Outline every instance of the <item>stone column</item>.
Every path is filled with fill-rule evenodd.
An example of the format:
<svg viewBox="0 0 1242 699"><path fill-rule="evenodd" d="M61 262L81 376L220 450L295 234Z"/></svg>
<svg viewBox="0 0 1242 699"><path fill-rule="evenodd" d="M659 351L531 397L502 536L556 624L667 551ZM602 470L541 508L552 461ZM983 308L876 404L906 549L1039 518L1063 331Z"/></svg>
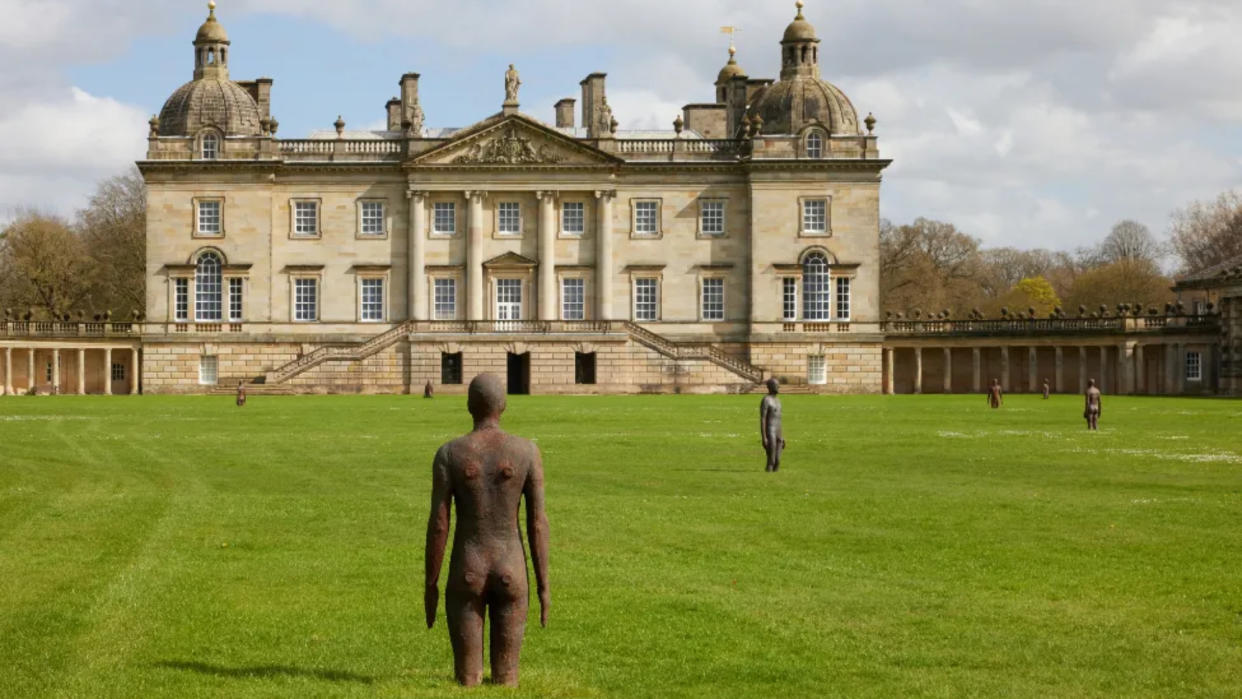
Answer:
<svg viewBox="0 0 1242 699"><path fill-rule="evenodd" d="M1142 345L1136 344L1134 347L1134 354L1132 362L1132 373L1134 377L1134 393L1145 393L1147 388L1146 384L1145 367L1144 350Z"/></svg>
<svg viewBox="0 0 1242 699"><path fill-rule="evenodd" d="M538 210L538 255L539 259L538 276L538 318L542 321L553 321L557 319L556 305L555 270L555 192L540 191L536 193L539 201Z"/></svg>
<svg viewBox="0 0 1242 699"><path fill-rule="evenodd" d="M895 394L895 381L894 377L895 363L895 348L889 348L884 350L885 354L886 367L885 390L886 394L891 395Z"/></svg>
<svg viewBox="0 0 1242 699"><path fill-rule="evenodd" d="M137 395L139 391L140 368L139 355L139 349L135 348L131 350L130 395Z"/></svg>
<svg viewBox="0 0 1242 699"><path fill-rule="evenodd" d="M943 349L944 361L943 393L948 394L952 393L952 349L947 347Z"/></svg>
<svg viewBox="0 0 1242 699"><path fill-rule="evenodd" d="M1063 348L1058 345L1055 349L1055 378L1054 389L1056 393L1060 393L1064 392L1064 363Z"/></svg>
<svg viewBox="0 0 1242 699"><path fill-rule="evenodd" d="M1185 346L1179 342L1176 346L1173 365L1174 369L1174 378L1175 394L1182 395L1185 393L1186 385Z"/></svg>
<svg viewBox="0 0 1242 699"><path fill-rule="evenodd" d="M60 351L57 347L52 350L52 384L51 391L53 395L59 395L60 391Z"/></svg>
<svg viewBox="0 0 1242 699"><path fill-rule="evenodd" d="M427 287L425 273L426 223L426 192L411 191L406 193L409 199L409 220L407 229L409 237L408 262L407 319L419 321L428 319Z"/></svg>
<svg viewBox="0 0 1242 699"><path fill-rule="evenodd" d="M80 348L77 353L78 357L78 370L77 393L80 395L86 395L85 380L86 370L85 349Z"/></svg>
<svg viewBox="0 0 1242 699"><path fill-rule="evenodd" d="M972 391L976 393L982 392L982 382L981 349L975 346L972 350L973 373L972 376Z"/></svg>
<svg viewBox="0 0 1242 699"><path fill-rule="evenodd" d="M467 319L473 321L484 320L484 272L482 265L483 200L487 193L480 191L467 191L466 195L469 203L466 275L467 279L468 312Z"/></svg>
<svg viewBox="0 0 1242 699"><path fill-rule="evenodd" d="M596 191L598 219L596 229L596 270L597 320L614 320L613 313L613 232L612 228L614 191Z"/></svg>
<svg viewBox="0 0 1242 699"><path fill-rule="evenodd" d="M5 347L5 372L4 395L13 395L14 393L12 377L12 348Z"/></svg>
<svg viewBox="0 0 1242 699"><path fill-rule="evenodd" d="M1099 348L1100 368L1100 375L1098 379L1098 387L1102 392L1106 390L1107 380L1107 367L1108 349L1106 345Z"/></svg>
<svg viewBox="0 0 1242 699"><path fill-rule="evenodd" d="M923 368L922 359L923 361L922 347L915 347L915 366L914 389L915 394L922 394L923 372Z"/></svg>
<svg viewBox="0 0 1242 699"><path fill-rule="evenodd" d="M28 349L28 365L27 369L28 387L28 392L32 392L36 389L35 368L35 348Z"/></svg>
<svg viewBox="0 0 1242 699"><path fill-rule="evenodd" d="M104 385L104 395L112 395L112 348L108 347L104 351L105 378Z"/></svg>
<svg viewBox="0 0 1242 699"><path fill-rule="evenodd" d="M1036 347L1032 346L1028 348L1028 390L1032 393L1040 392L1038 377L1038 353Z"/></svg>
<svg viewBox="0 0 1242 699"><path fill-rule="evenodd" d="M1078 390L1085 390L1086 383L1089 377L1087 375L1087 348L1084 346L1079 346L1079 363Z"/></svg>
<svg viewBox="0 0 1242 699"><path fill-rule="evenodd" d="M1008 346L1001 346L1001 375L1002 389L1007 392L1009 391L1011 386L1010 375L1009 350Z"/></svg>

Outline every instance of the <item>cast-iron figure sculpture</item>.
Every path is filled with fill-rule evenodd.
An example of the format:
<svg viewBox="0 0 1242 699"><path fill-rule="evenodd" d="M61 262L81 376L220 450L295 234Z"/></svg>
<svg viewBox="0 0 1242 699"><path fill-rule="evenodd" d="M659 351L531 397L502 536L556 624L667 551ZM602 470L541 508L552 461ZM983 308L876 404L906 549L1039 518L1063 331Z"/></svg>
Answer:
<svg viewBox="0 0 1242 699"><path fill-rule="evenodd" d="M779 392L779 383L774 379L769 379L766 383L769 393L762 399L760 409L760 422L761 440L767 456L766 472L775 472L779 470L781 452L786 445L782 432L782 411L781 404L777 396Z"/></svg>
<svg viewBox="0 0 1242 699"><path fill-rule="evenodd" d="M425 552L425 612L428 629L434 625L438 603L438 581L451 519L450 508L455 501L458 519L445 591L445 609L454 655L456 681L465 686L479 685L483 674L483 634L485 607L489 613L492 683L516 686L528 605L528 587L526 558L517 519L521 498L526 498L527 531L541 609L540 624L545 627L550 604L548 577L548 524L544 509L543 473L540 452L533 443L500 430L499 419L506 406L505 382L493 374L481 374L469 384L468 409L474 420L473 432L443 445L434 457L432 497Z"/></svg>
<svg viewBox="0 0 1242 699"><path fill-rule="evenodd" d="M244 407L246 404L246 393L244 385L244 381L239 381L237 389L236 400L236 407Z"/></svg>
<svg viewBox="0 0 1242 699"><path fill-rule="evenodd" d="M434 388L432 383L429 379L425 384L424 391L424 398L426 399L433 398L434 394Z"/></svg>
<svg viewBox="0 0 1242 699"><path fill-rule="evenodd" d="M1044 378L1042 386L1042 396L1044 400L1048 400L1050 397L1051 389L1049 381Z"/></svg>
<svg viewBox="0 0 1242 699"><path fill-rule="evenodd" d="M999 380L994 378L989 388L987 396L990 407L994 409L1000 408L1003 404L1003 390Z"/></svg>
<svg viewBox="0 0 1242 699"><path fill-rule="evenodd" d="M1084 419L1086 420L1088 429L1094 431L1098 431L1098 420L1102 412L1102 392L1097 388L1095 379L1089 379L1087 388L1085 392Z"/></svg>

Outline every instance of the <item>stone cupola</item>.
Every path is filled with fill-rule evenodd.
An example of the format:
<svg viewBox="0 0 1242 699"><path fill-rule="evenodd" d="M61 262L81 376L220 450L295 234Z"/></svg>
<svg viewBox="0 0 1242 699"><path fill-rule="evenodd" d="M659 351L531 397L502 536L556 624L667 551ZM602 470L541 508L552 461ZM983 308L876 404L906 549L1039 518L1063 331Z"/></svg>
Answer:
<svg viewBox="0 0 1242 699"><path fill-rule="evenodd" d="M216 4L213 0L208 3L209 15L198 31L194 40L195 60L194 80L208 79L229 80L228 62L229 39L223 27L217 20L214 13Z"/></svg>

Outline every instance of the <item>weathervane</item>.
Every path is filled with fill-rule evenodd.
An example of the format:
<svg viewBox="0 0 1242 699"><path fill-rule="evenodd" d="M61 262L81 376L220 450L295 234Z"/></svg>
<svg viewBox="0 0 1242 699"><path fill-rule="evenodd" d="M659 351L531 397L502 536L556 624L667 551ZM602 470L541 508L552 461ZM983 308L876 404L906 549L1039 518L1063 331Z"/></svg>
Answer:
<svg viewBox="0 0 1242 699"><path fill-rule="evenodd" d="M731 57L736 54L735 39L735 34L741 31L740 27L732 26L722 26L720 30L722 34L728 34L730 38L729 43L729 52Z"/></svg>

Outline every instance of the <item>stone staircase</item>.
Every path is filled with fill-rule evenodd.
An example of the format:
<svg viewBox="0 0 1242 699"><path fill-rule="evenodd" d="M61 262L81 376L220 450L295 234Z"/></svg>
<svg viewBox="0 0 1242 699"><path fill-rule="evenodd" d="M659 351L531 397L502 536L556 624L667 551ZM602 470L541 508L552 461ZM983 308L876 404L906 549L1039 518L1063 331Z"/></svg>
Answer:
<svg viewBox="0 0 1242 699"><path fill-rule="evenodd" d="M766 375L762 369L730 355L707 343L678 343L628 321L598 321L575 324L534 322L492 322L488 321L441 323L421 321L406 321L362 343L340 346L323 346L284 365L247 384L249 391L259 387L265 392L277 392L279 387L297 375L329 361L360 361L388 348L426 324L431 329L456 330L458 326L471 333L482 331L545 333L581 326L580 332L606 333L621 330L634 341L666 357L677 360L706 360L751 383L761 383ZM235 392L236 378L231 385L221 382L220 388Z"/></svg>
<svg viewBox="0 0 1242 699"><path fill-rule="evenodd" d="M287 385L273 385L260 382L253 378L231 377L222 379L206 393L210 395L225 395L232 396L236 394L236 387L239 382L244 382L247 396L274 395L294 395L291 387Z"/></svg>

